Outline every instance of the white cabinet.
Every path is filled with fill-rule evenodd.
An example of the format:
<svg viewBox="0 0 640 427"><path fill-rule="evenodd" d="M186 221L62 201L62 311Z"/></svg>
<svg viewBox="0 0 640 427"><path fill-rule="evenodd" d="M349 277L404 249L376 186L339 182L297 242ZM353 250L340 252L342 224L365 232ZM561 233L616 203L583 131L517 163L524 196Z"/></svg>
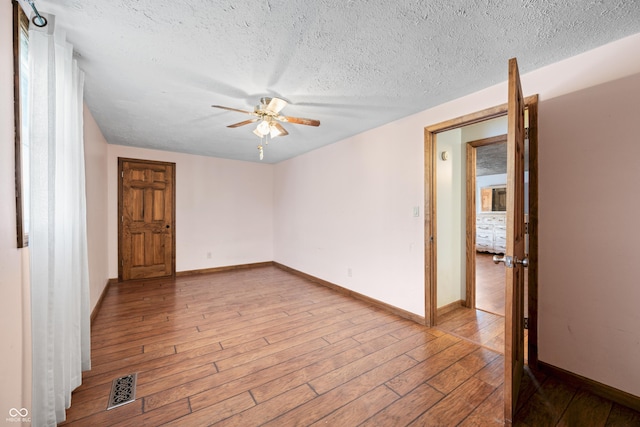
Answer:
<svg viewBox="0 0 640 427"><path fill-rule="evenodd" d="M506 216L505 212L492 212L490 213L478 213L476 217L476 250L481 252L504 253L506 248Z"/></svg>
<svg viewBox="0 0 640 427"><path fill-rule="evenodd" d="M491 212L489 213L478 213L476 217L476 250L480 252L487 252L504 254L506 250L506 212ZM528 253L528 233L525 236L525 253ZM528 222L528 214L526 214L524 220L526 225Z"/></svg>

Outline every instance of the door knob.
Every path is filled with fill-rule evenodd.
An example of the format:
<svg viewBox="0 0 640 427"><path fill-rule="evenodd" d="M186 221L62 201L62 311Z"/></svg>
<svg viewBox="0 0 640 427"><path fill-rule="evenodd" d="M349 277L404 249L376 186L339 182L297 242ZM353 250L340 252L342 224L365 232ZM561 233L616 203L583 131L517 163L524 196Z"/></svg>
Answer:
<svg viewBox="0 0 640 427"><path fill-rule="evenodd" d="M521 260L517 259L517 257L505 256L494 255L492 259L495 264L499 264L499 263L503 262L507 268L514 268L515 264L520 264L524 267L528 267L528 257Z"/></svg>

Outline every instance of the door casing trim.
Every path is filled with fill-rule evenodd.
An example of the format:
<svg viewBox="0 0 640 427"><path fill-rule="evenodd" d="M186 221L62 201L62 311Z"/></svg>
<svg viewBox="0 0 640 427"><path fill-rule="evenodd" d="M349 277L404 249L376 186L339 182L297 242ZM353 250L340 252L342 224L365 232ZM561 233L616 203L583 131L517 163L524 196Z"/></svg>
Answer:
<svg viewBox="0 0 640 427"><path fill-rule="evenodd" d="M504 134L496 136L467 142L465 147L467 156L466 159L466 262L466 291L465 306L469 308L476 308L476 259L474 255L476 243L476 233L469 230L475 230L476 224L476 160L477 154L476 149L483 146L507 142L507 134Z"/></svg>
<svg viewBox="0 0 640 427"><path fill-rule="evenodd" d="M124 162L131 162L152 164L161 165L171 165L173 173L172 179L173 183L172 206L172 218L170 227L172 235L172 240L171 275L166 277L176 277L176 234L175 229L176 217L176 163L172 162L154 161L150 160L118 157L118 171L117 175L118 183L118 215L117 219L118 227L118 242L117 246L118 254L117 260L118 266L118 282L122 282L123 275L122 248L122 237L123 229L121 220L123 213L123 183L122 178Z"/></svg>
<svg viewBox="0 0 640 427"><path fill-rule="evenodd" d="M506 103L500 105L465 115L429 126L424 127L424 169L425 173L424 224L425 234L424 238L425 258L424 266L425 276L425 325L434 327L437 323L437 219L436 168L436 134L507 115L508 107ZM538 297L538 232L538 113L538 94L525 97L525 105L529 113L529 246L529 258L528 281L529 285L528 300L529 319L528 340L528 365L534 367L538 364L537 337L538 309L537 305Z"/></svg>

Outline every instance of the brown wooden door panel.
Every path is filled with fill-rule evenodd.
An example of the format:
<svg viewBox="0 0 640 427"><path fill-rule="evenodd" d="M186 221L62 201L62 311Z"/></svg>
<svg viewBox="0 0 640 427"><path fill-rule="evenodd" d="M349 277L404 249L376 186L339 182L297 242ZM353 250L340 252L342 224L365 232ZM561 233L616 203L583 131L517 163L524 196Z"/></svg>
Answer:
<svg viewBox="0 0 640 427"><path fill-rule="evenodd" d="M517 62L515 58L509 61L508 129L507 138L507 220L505 262L506 266L505 313L505 378L504 383L505 425L511 425L515 413L524 363L524 266L520 263L525 257L524 165L525 140L524 113L525 103L521 87ZM512 262L507 261L510 257Z"/></svg>
<svg viewBox="0 0 640 427"><path fill-rule="evenodd" d="M175 272L175 223L174 219L175 181L175 164L128 159L119 159L120 180L119 207L120 233L119 249L120 261L119 276L121 280L173 276Z"/></svg>

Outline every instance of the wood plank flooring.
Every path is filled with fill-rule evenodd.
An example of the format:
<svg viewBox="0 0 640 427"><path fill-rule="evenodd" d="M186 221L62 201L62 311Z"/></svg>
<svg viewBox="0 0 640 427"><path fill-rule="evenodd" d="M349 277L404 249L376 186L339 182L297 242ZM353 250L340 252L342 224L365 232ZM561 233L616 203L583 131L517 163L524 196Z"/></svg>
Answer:
<svg viewBox="0 0 640 427"><path fill-rule="evenodd" d="M476 310L464 308L459 308L438 316L437 323L438 329L467 340L500 353L503 353L504 343L505 269L503 265L497 265L493 263L491 254L477 252L476 257ZM528 338L528 331L525 330L525 340ZM525 281L525 295L527 291L527 281ZM525 352L528 345L525 341ZM527 304L525 301L525 313Z"/></svg>
<svg viewBox="0 0 640 427"><path fill-rule="evenodd" d="M476 308L485 311L502 316L505 314L505 268L503 264L494 264L492 260L493 255L486 253L476 252Z"/></svg>
<svg viewBox="0 0 640 427"><path fill-rule="evenodd" d="M498 353L502 354L504 350L504 317L484 311L465 308L458 308L438 317L436 328L453 335L470 341L476 344L490 349Z"/></svg>
<svg viewBox="0 0 640 427"><path fill-rule="evenodd" d="M502 354L504 347L505 275L505 269L503 265L497 265L492 262L492 254L476 252L476 309L458 308L437 317L437 328L441 330L495 351Z"/></svg>
<svg viewBox="0 0 640 427"><path fill-rule="evenodd" d="M426 328L271 266L166 280L128 282L110 286L92 328L92 370L83 374L83 384L74 393L64 426L305 426L309 425L352 426L479 426L502 425L503 400L502 395L503 357L497 352L435 328ZM519 411L519 425L640 425L640 414L538 374L529 374L524 383L525 400ZM135 402L106 411L112 379L135 372L139 375Z"/></svg>
<svg viewBox="0 0 640 427"><path fill-rule="evenodd" d="M505 268L503 264L495 264L493 261L493 254L476 252L476 308L484 311L502 316L505 314ZM528 291L528 278L525 273L525 286L524 291L526 296ZM525 297L525 317L528 312L528 301Z"/></svg>

